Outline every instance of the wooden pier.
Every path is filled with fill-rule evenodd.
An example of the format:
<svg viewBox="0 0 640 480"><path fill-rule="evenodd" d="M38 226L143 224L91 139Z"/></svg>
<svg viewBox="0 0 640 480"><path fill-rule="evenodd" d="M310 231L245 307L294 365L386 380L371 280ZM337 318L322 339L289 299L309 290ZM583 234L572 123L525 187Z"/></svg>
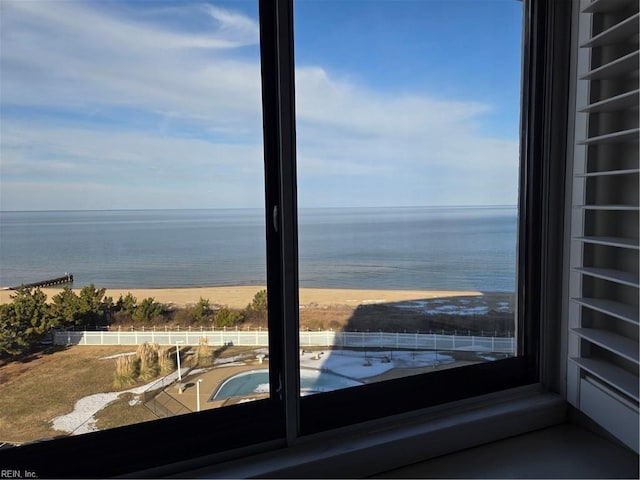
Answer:
<svg viewBox="0 0 640 480"><path fill-rule="evenodd" d="M65 275L60 277L33 283L23 284L19 286L11 287L10 290L15 290L22 287L27 288L49 287L69 283L73 283L73 275L65 272Z"/></svg>

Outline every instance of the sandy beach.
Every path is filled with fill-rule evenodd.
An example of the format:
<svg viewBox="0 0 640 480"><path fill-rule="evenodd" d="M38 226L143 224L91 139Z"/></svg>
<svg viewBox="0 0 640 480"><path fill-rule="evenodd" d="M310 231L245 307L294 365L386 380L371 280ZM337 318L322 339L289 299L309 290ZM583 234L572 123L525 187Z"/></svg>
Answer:
<svg viewBox="0 0 640 480"><path fill-rule="evenodd" d="M444 298L466 296L482 296L482 292L472 291L435 291L413 290L374 290L301 288L299 292L300 305L336 305L355 306L369 304L437 298ZM173 304L179 307L195 303L201 298L208 299L214 304L223 305L233 308L245 308L257 291L262 290L265 286L226 286L219 287L178 288L164 289L107 289L106 295L116 300L130 292L140 301L145 298L152 297L160 303ZM7 303L11 301L10 296L15 292L8 290L0 290L0 303ZM62 288L43 288L42 291L46 293L49 300L55 295L60 292ZM80 289L73 289L77 294Z"/></svg>

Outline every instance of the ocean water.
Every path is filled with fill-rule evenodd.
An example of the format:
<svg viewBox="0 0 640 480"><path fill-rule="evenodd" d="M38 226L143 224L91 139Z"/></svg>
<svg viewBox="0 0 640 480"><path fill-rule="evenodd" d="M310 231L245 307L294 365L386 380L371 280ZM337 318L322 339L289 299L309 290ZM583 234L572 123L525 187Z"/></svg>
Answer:
<svg viewBox="0 0 640 480"><path fill-rule="evenodd" d="M150 288L237 285L260 285L265 283L264 211L257 209L213 209L209 210L164 210L0 212L0 286L11 286L53 278L68 272L74 274L76 288L91 283L106 288ZM467 208L402 207L398 208L301 209L299 213L299 264L300 285L304 287L389 289L471 289L485 291L514 291L517 213L515 207Z"/></svg>

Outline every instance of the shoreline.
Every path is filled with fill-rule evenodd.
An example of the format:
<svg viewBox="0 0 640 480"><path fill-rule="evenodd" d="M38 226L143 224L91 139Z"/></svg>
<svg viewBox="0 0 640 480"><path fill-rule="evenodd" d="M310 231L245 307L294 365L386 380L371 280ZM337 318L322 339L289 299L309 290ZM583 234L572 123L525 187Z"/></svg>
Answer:
<svg viewBox="0 0 640 480"><path fill-rule="evenodd" d="M441 298L464 297L478 297L490 295L509 295L513 292L490 292L468 291L434 290L385 290L363 289L315 288L299 288L299 304L307 306L312 305L325 306L340 305L351 306ZM201 298L207 299L215 304L235 308L245 308L251 301L256 292L265 288L264 286L217 286L215 287L157 288L135 289L106 289L106 295L112 297L114 301L130 292L140 302L145 298L152 297L157 301L164 304L172 304L178 307L182 308L190 304L195 304ZM14 294L15 290L0 290L0 304L10 303L10 296ZM63 289L59 287L40 288L47 296L48 301ZM79 293L80 288L73 288L74 293Z"/></svg>

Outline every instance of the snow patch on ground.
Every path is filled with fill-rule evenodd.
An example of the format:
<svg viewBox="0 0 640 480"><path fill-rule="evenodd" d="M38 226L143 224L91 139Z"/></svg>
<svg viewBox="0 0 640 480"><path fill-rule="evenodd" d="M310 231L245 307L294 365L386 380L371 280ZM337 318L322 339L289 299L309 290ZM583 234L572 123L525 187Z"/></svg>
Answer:
<svg viewBox="0 0 640 480"><path fill-rule="evenodd" d="M459 300L459 304L455 304L445 299L431 299L429 300L420 300L397 303L395 306L400 309L413 310L428 314L441 314L465 316L470 315L486 315L489 311L489 307L485 302L480 300L471 304L470 300ZM508 303L506 307L508 311Z"/></svg>
<svg viewBox="0 0 640 480"><path fill-rule="evenodd" d="M319 360L314 360L316 354L304 354L300 359L300 363L301 367L325 370L344 376L357 379L361 379L374 376L379 375L393 368L392 363L370 362L366 362L364 352L327 351L324 355L321 355ZM365 363L371 363L370 366L365 366Z"/></svg>
<svg viewBox="0 0 640 480"><path fill-rule="evenodd" d="M500 359L500 358L495 356L489 355L480 355L480 356L483 360L490 361L495 361Z"/></svg>
<svg viewBox="0 0 640 480"><path fill-rule="evenodd" d="M339 350L325 351L319 360L313 360L317 353L305 353L300 359L301 367L330 371L339 375L355 379L363 379L379 375L395 368L414 368L439 365L455 362L454 358L448 355L428 351L424 352L390 351L362 352Z"/></svg>
<svg viewBox="0 0 640 480"><path fill-rule="evenodd" d="M499 312L509 312L511 311L510 304L507 302L498 302L497 305L497 309L495 309Z"/></svg>
<svg viewBox="0 0 640 480"><path fill-rule="evenodd" d="M244 362L221 362L221 364L219 364L216 362L214 363L217 365L219 365L220 368L223 367L239 366L243 366L247 364Z"/></svg>
<svg viewBox="0 0 640 480"><path fill-rule="evenodd" d="M135 350L134 352L129 352L111 355L112 356L101 357L100 360L104 360L113 359L121 357L134 355L136 354Z"/></svg>
<svg viewBox="0 0 640 480"><path fill-rule="evenodd" d="M255 393L269 393L269 387L270 387L268 383L263 383L265 384L259 384L254 390Z"/></svg>
<svg viewBox="0 0 640 480"><path fill-rule="evenodd" d="M97 430L96 425L95 414L117 399L121 395L125 393L132 393L138 395L144 392L159 381L154 379L154 381L142 386L119 392L100 393L87 396L77 401L72 412L68 414L56 417L52 421L52 425L55 430L67 432L76 435L92 432ZM176 379L178 375L176 371L163 378L167 381L170 382ZM128 403L132 405L133 400Z"/></svg>
<svg viewBox="0 0 640 480"><path fill-rule="evenodd" d="M210 370L211 369L205 368L200 368L198 369L194 369L189 371L189 375L194 375L202 373L204 373Z"/></svg>
<svg viewBox="0 0 640 480"><path fill-rule="evenodd" d="M250 354L239 354L241 355L237 355L229 357L222 358L218 358L214 361L214 365L230 364L242 360L244 360L254 355Z"/></svg>
<svg viewBox="0 0 640 480"><path fill-rule="evenodd" d="M246 399L242 399L237 402L238 404L252 402L258 400L255 398L244 398Z"/></svg>

